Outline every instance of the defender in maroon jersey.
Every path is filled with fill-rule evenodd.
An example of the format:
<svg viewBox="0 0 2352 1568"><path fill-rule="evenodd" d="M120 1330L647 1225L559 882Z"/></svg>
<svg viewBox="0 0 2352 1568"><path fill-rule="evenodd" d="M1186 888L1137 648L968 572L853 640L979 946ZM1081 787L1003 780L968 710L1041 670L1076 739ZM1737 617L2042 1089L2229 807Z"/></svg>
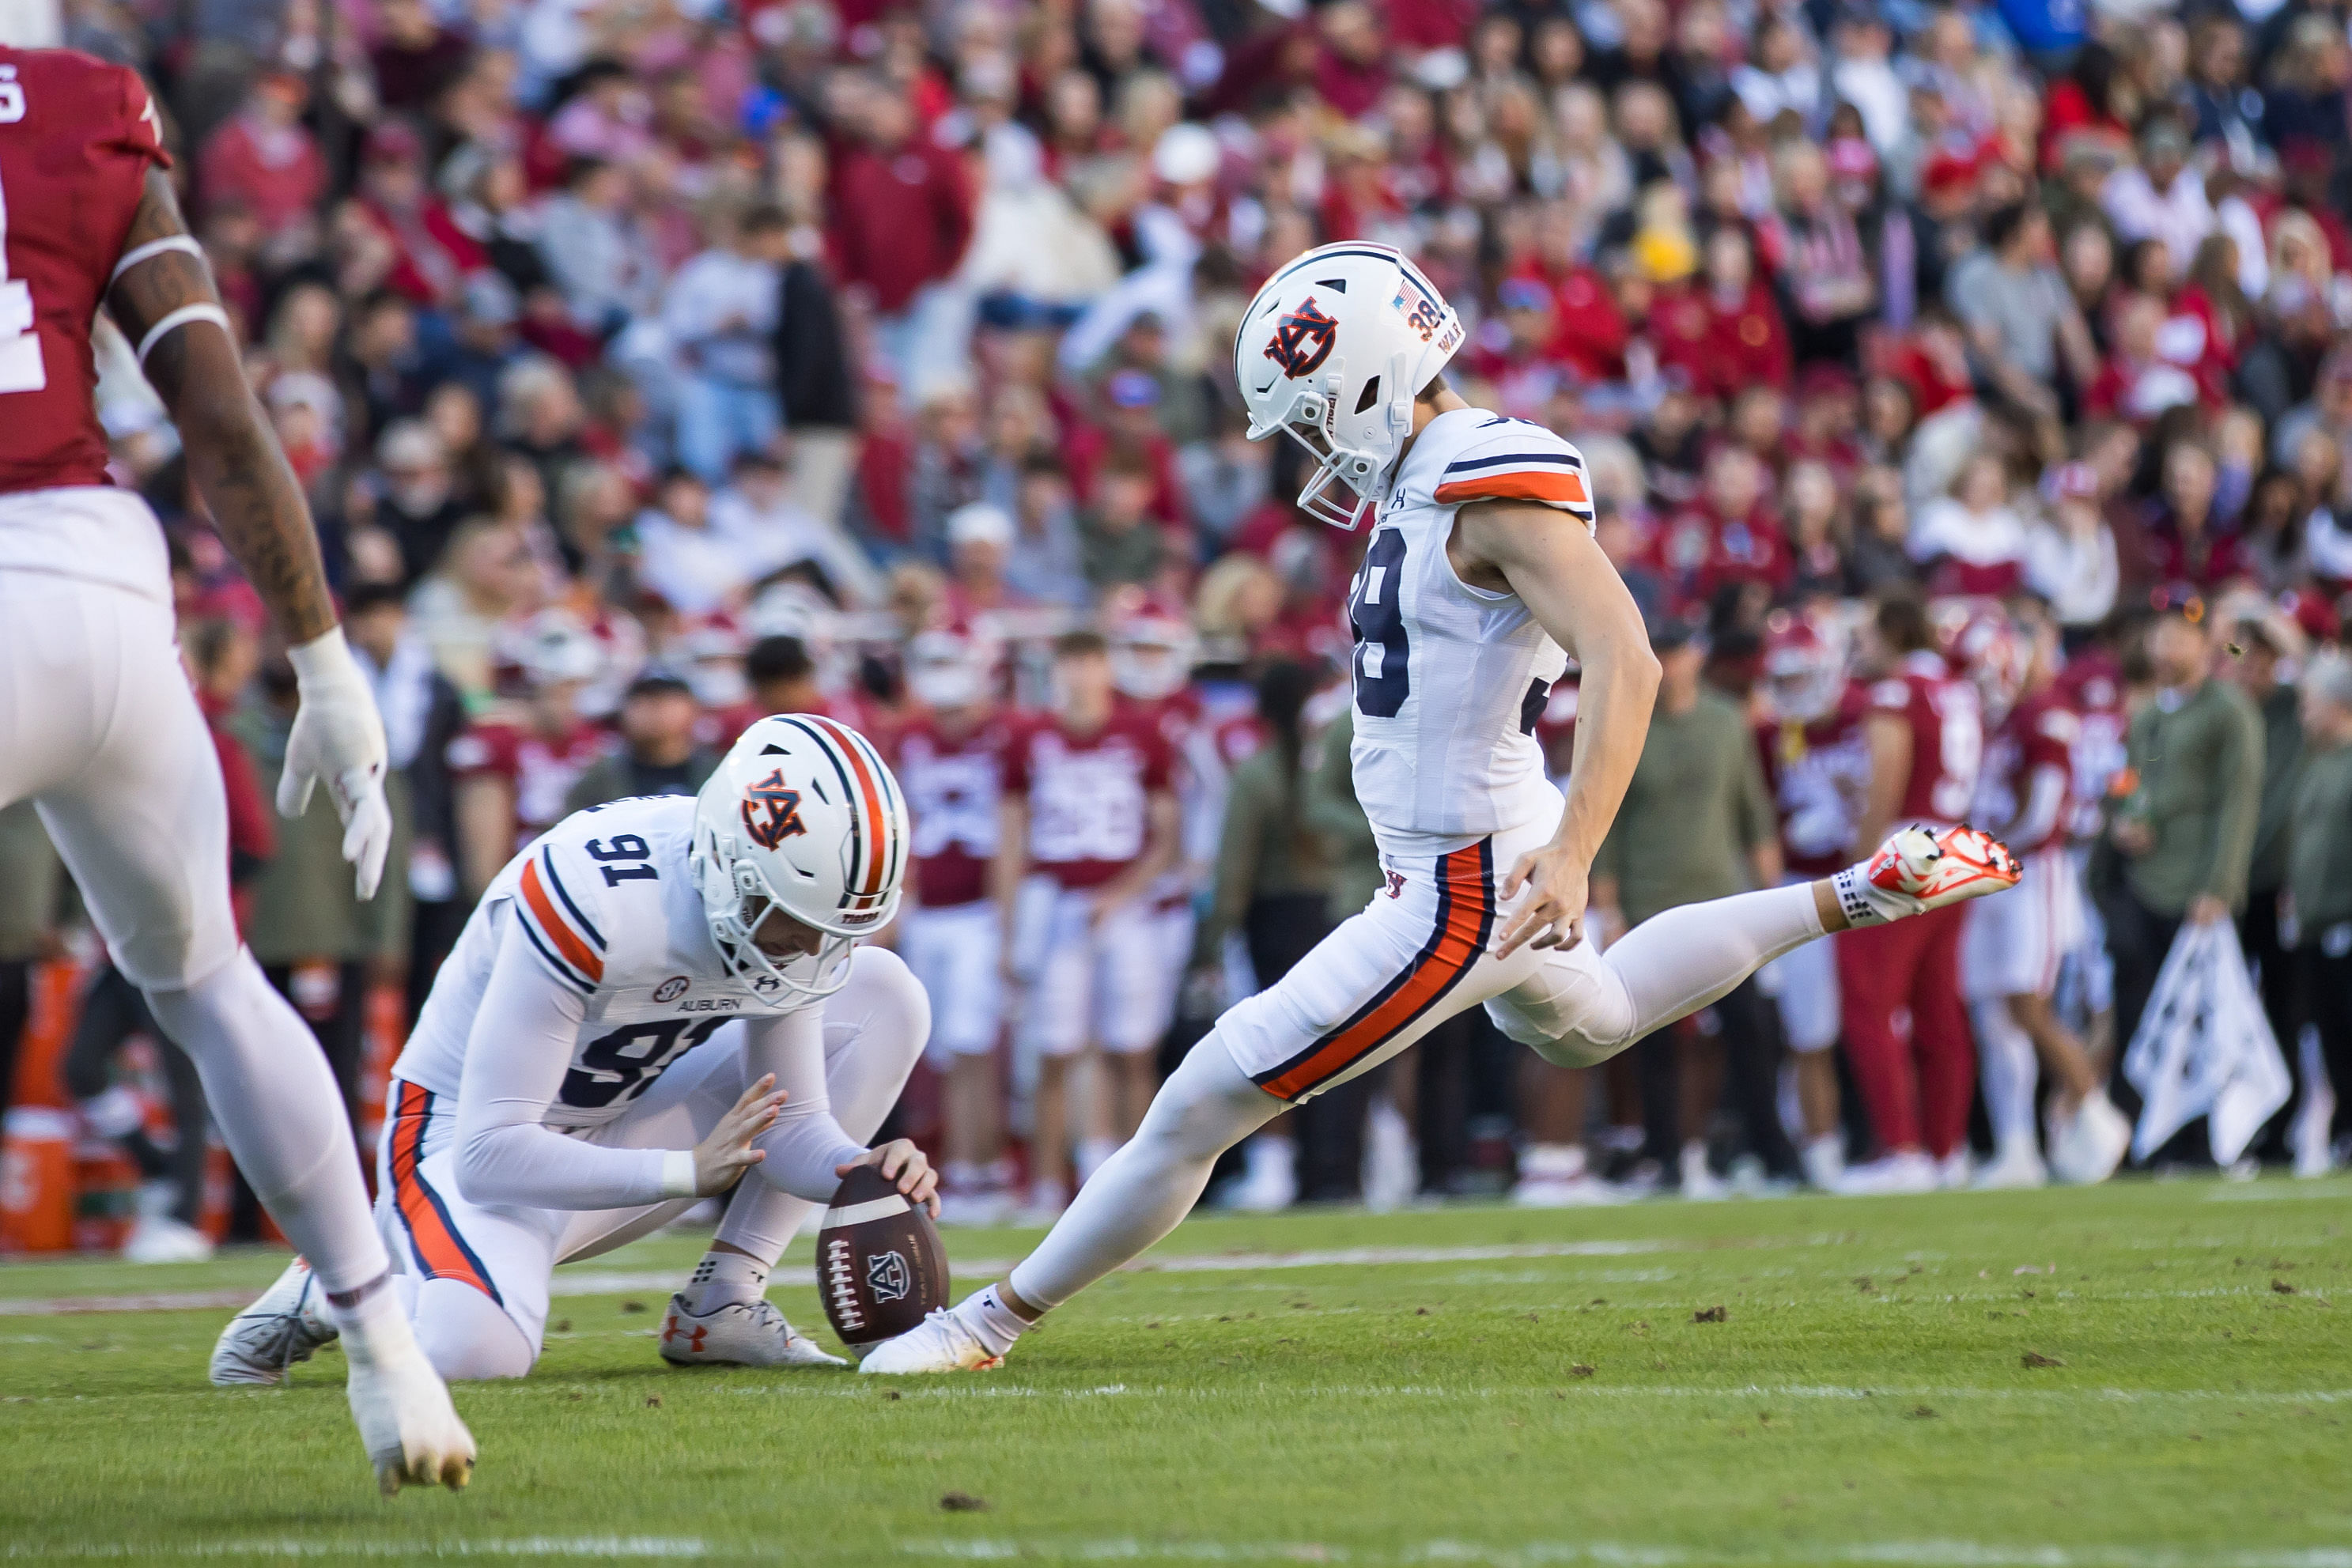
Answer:
<svg viewBox="0 0 2352 1568"><path fill-rule="evenodd" d="M1015 723L995 702L998 654L992 646L960 631L931 631L911 639L906 656L907 687L922 710L900 731L893 761L908 806L912 834L909 892L899 923L899 952L931 999L929 1052L945 1079L942 1109L945 1140L941 1219L948 1223L994 1224L1007 1218L1013 1196L1003 1155L1002 1099L995 1051L1003 1030L1002 938L991 869L1000 848L1002 803Z"/></svg>
<svg viewBox="0 0 2352 1568"><path fill-rule="evenodd" d="M1988 1113L1996 1145L1994 1162L1976 1177L1980 1186L2038 1186L2051 1176L2074 1185L2097 1182L2112 1174L2129 1144L2130 1125L2108 1100L2084 1042L2058 1018L2052 1003L2063 960L2086 939L2086 899L2067 841L2081 723L2057 684L2061 656L2056 622L2036 603L2001 619L2000 633L2016 644L2018 681L2012 691L1999 680L1998 665L1974 673L1999 725L1987 749L1975 809L1976 820L2001 836L2022 863L2019 888L1997 905L1969 914L1961 949L1961 975L1976 1030ZM2050 1105L2047 1164L2035 1130L2037 1061L2056 1082Z"/></svg>
<svg viewBox="0 0 2352 1568"><path fill-rule="evenodd" d="M1811 881L1833 873L1852 859L1871 772L1862 726L1867 701L1865 689L1847 677L1847 639L1824 618L1802 613L1768 629L1762 685L1767 715L1756 730L1764 775L1775 800L1787 881ZM1838 1186L1844 1172L1841 1095L1832 1049L1842 1035L1842 1014L1834 945L1824 943L1798 947L1768 964L1759 976L1776 998L1790 1050L1804 1135L1800 1151L1808 1181L1826 1190Z"/></svg>
<svg viewBox="0 0 2352 1568"><path fill-rule="evenodd" d="M0 48L0 805L30 797L79 885L119 968L143 989L157 1021L198 1065L215 1121L252 1186L316 1270L235 1321L214 1354L215 1381L273 1382L325 1337L310 1325L339 1324L347 1349L352 1411L382 1486L466 1482L475 1447L401 1312L333 1079L313 1037L238 942L226 875L227 811L207 728L178 665L164 538L145 504L108 483L106 439L95 414L92 330L101 305L120 327L179 428L191 477L288 642L300 692L279 789L279 810L298 815L322 781L347 827L343 845L362 897L373 894L390 841L383 730L335 614L302 493L251 394L202 253L176 209L154 106L134 72L72 51Z"/></svg>
<svg viewBox="0 0 2352 1568"><path fill-rule="evenodd" d="M1054 709L1022 729L1010 749L996 880L1010 940L1013 902L1024 879L1039 876L1046 884L1022 1027L1040 1062L1032 1166L1034 1211L1055 1212L1068 1200L1061 1176L1069 1147L1066 1082L1071 1062L1087 1051L1099 1049L1111 1087L1109 1121L1118 1140L1131 1135L1157 1085L1153 1053L1163 1030L1154 1016L1163 987L1161 946L1152 925L1150 889L1176 854L1179 822L1172 754L1156 724L1116 700L1108 644L1100 633L1066 633L1055 644Z"/></svg>
<svg viewBox="0 0 2352 1568"><path fill-rule="evenodd" d="M1957 956L1965 914L1955 904L1914 920L1842 932L1834 937L1844 1034L1851 1064L1876 1133L1882 1158L1846 1173L1846 1186L1869 1191L1927 1191L1960 1176L1976 1070ZM1893 593L1879 601L1873 620L1874 677L1867 684L1864 734L1870 758L1870 783L1855 841L1873 844L1894 827L1916 823L1937 832L1961 821L1972 805L1983 749L1982 715L1977 689L1952 675L1936 643L1922 601L1911 593ZM1905 1009L1911 1017L1907 1041L1895 1016Z"/></svg>

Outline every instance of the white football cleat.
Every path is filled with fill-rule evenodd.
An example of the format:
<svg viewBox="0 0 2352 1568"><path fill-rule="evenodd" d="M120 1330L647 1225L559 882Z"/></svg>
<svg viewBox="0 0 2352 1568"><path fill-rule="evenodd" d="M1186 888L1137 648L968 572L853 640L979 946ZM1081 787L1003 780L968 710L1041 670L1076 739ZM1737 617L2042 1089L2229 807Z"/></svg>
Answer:
<svg viewBox="0 0 2352 1568"><path fill-rule="evenodd" d="M445 1383L414 1339L407 1319L395 1309L374 1317L366 1333L345 1335L344 1350L350 1371L346 1395L383 1495L393 1496L404 1485L444 1485L456 1491L467 1486L477 1458L474 1439L455 1411Z"/></svg>
<svg viewBox="0 0 2352 1568"><path fill-rule="evenodd" d="M1808 1141L1801 1147L1800 1155L1808 1183L1822 1191L1833 1193L1841 1190L1845 1172L1843 1134L1833 1132Z"/></svg>
<svg viewBox="0 0 2352 1568"><path fill-rule="evenodd" d="M2061 1124L2053 1119L2049 1165L2054 1177L2066 1185L2094 1185L2108 1178L2117 1167L2130 1145L2132 1124L2101 1090L2087 1096L2072 1117Z"/></svg>
<svg viewBox="0 0 2352 1568"><path fill-rule="evenodd" d="M2021 1139L1998 1149L1994 1159L1977 1172L1971 1185L1978 1190L2008 1190L2038 1188L2046 1185L2050 1177L2042 1157L2029 1139Z"/></svg>
<svg viewBox="0 0 2352 1568"><path fill-rule="evenodd" d="M683 1291L671 1297L658 1340L660 1357L675 1365L731 1365L759 1367L846 1367L847 1359L827 1353L796 1331L768 1301L721 1303L700 1314L689 1310Z"/></svg>
<svg viewBox="0 0 2352 1568"><path fill-rule="evenodd" d="M858 1369L863 1374L907 1375L990 1370L1002 1366L1003 1355L991 1352L952 1310L934 1310L919 1327L872 1346L862 1355Z"/></svg>
<svg viewBox="0 0 2352 1568"><path fill-rule="evenodd" d="M1702 1143L1685 1143L1681 1149L1678 1159L1679 1192L1685 1200L1706 1202L1720 1201L1730 1196L1727 1185L1714 1172L1709 1162L1706 1146Z"/></svg>
<svg viewBox="0 0 2352 1568"><path fill-rule="evenodd" d="M1884 1156L1877 1160L1845 1169L1837 1190L1843 1196L1906 1195L1930 1193L1940 1189L1942 1175L1938 1162L1923 1151L1914 1150Z"/></svg>
<svg viewBox="0 0 2352 1568"><path fill-rule="evenodd" d="M214 1251L213 1242L201 1231L166 1215L142 1215L135 1223L121 1250L124 1260L136 1264L201 1262L209 1260Z"/></svg>
<svg viewBox="0 0 2352 1568"><path fill-rule="evenodd" d="M263 1295L230 1321L216 1341L209 1366L210 1381L216 1385L275 1385L284 1382L290 1364L310 1359L316 1350L337 1340L338 1331L329 1319L324 1298L307 1262L298 1257Z"/></svg>
<svg viewBox="0 0 2352 1568"><path fill-rule="evenodd" d="M1915 825L1892 833L1867 862L1837 878L1843 903L1850 892L1866 900L1870 911L1889 921L1926 913L1967 900L2007 890L2017 883L2022 870L2005 844L1964 823L1937 835ZM1849 919L1856 912L1848 904Z"/></svg>

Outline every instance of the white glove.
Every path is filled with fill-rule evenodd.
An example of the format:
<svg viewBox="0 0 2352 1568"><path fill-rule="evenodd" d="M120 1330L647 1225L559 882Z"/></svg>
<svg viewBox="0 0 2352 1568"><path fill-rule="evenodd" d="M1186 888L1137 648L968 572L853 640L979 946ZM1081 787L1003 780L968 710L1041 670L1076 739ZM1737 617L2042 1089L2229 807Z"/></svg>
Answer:
<svg viewBox="0 0 2352 1568"><path fill-rule="evenodd" d="M341 853L356 867L355 888L360 900L372 899L379 883L394 830L383 783L389 751L370 685L352 655L341 626L288 652L297 675L299 703L288 742L276 802L282 817L299 817L307 809L314 785L323 779L345 829Z"/></svg>

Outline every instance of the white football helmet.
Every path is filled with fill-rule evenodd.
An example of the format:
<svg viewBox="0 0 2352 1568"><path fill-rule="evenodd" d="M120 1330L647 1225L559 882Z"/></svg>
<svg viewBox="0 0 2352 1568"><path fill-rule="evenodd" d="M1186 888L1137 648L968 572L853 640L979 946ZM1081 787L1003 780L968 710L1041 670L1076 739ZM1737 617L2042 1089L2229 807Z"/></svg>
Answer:
<svg viewBox="0 0 2352 1568"><path fill-rule="evenodd" d="M918 633L908 644L904 659L904 671L909 694L931 709L959 709L984 700L993 689L1000 653L993 643L956 630L936 629Z"/></svg>
<svg viewBox="0 0 2352 1568"><path fill-rule="evenodd" d="M1767 704L1776 720L1810 725L1833 713L1846 684L1846 659L1842 639L1826 618L1809 612L1776 612L1767 624L1762 673Z"/></svg>
<svg viewBox="0 0 2352 1568"><path fill-rule="evenodd" d="M1182 689L1192 677L1197 641L1188 622L1160 606L1146 602L1114 619L1108 632L1114 685L1120 694L1139 701L1157 701Z"/></svg>
<svg viewBox="0 0 2352 1568"><path fill-rule="evenodd" d="M1236 382L1251 419L1246 434L1254 441L1285 430L1316 458L1318 468L1297 498L1302 512L1349 530L1385 495L1390 469L1411 430L1414 396L1438 375L1464 341L1464 329L1455 312L1417 267L1391 246L1344 241L1307 251L1275 274L1253 299L1237 331L1234 351Z"/></svg>
<svg viewBox="0 0 2352 1568"><path fill-rule="evenodd" d="M605 670L605 652L593 634L572 615L560 609L541 612L520 625L504 630L499 635L496 660L509 667L520 683L533 689L565 684L594 682Z"/></svg>
<svg viewBox="0 0 2352 1568"><path fill-rule="evenodd" d="M909 833L905 802L893 775L866 738L836 721L814 715L777 715L757 720L742 734L698 795L689 873L701 897L710 933L729 972L778 1005L829 995L845 983L853 943L888 924L898 905ZM754 941L762 923L778 911L824 935L817 953L776 961Z"/></svg>

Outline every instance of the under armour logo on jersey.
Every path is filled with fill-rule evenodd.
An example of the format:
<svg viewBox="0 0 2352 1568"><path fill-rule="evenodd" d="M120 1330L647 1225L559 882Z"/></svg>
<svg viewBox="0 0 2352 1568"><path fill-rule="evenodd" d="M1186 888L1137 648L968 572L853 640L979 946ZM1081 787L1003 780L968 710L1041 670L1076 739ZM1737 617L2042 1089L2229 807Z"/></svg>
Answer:
<svg viewBox="0 0 2352 1568"><path fill-rule="evenodd" d="M801 793L786 785L780 768L764 779L747 788L741 811L747 832L758 846L773 852L787 838L803 834L808 831L798 810Z"/></svg>
<svg viewBox="0 0 2352 1568"><path fill-rule="evenodd" d="M1279 319L1274 339L1265 350L1265 356L1276 362L1289 378L1303 377L1319 368L1329 356L1334 347L1337 321L1318 308L1311 294L1293 311Z"/></svg>

